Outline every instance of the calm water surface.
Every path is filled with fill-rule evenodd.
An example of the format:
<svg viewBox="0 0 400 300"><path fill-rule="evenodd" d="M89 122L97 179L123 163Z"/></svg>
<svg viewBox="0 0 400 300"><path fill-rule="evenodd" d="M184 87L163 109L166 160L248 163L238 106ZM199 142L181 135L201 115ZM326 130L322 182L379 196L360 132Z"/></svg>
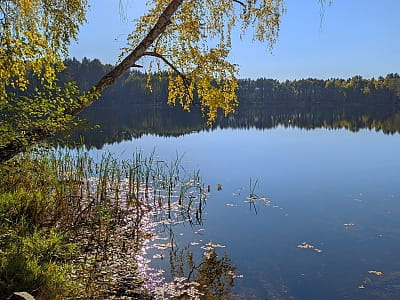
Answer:
<svg viewBox="0 0 400 300"><path fill-rule="evenodd" d="M177 154L183 157L183 164L188 172L199 169L203 182L211 187L203 217L203 225L194 227L184 224L174 226L174 234L177 244L183 247L192 242L200 243L187 248L195 255L204 251L199 247L209 242L217 243L226 247L217 249L219 255L226 253L242 278L234 279L234 292L228 297L242 299L400 299L400 134L386 135L380 132L364 130L357 132L321 129L307 130L278 127L270 130L255 130L229 129L197 132L179 137L161 137L146 135L141 138L105 146L100 151L109 151L122 159L130 159L134 151L141 150L145 153L150 153L154 150L161 159L173 160ZM169 280L169 259L151 258L156 251L149 251L152 267L165 269L164 277ZM263 198L249 203L247 197L251 192ZM223 185L219 192L216 185Z"/></svg>

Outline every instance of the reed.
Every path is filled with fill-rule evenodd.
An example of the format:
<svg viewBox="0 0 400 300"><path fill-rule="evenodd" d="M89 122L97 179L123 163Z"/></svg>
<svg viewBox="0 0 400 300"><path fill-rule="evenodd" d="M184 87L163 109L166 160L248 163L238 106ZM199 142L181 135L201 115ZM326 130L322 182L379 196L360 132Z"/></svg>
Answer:
<svg viewBox="0 0 400 300"><path fill-rule="evenodd" d="M6 298L15 290L24 290L32 293L39 298L48 299L75 297L83 298L110 297L139 286L141 281L137 274L135 256L151 237L147 227L163 229L159 224L170 224L171 238L173 222L189 220L191 224L201 222L201 215L206 195L198 171L188 176L182 166L182 158L177 156L176 160L169 162L157 160L154 152L147 157L140 152L134 153L131 160L121 161L107 153L97 160L89 156L85 148L81 147L73 150L59 149L37 148L16 158L0 167L0 298ZM137 278L122 286L120 285L127 278Z"/></svg>
<svg viewBox="0 0 400 300"><path fill-rule="evenodd" d="M255 214L257 214L258 213L255 201L260 199L260 198L255 192L256 189L258 185L258 180L252 181L252 179L250 176L249 183L249 194L247 198L247 202L249 203L250 210L254 209Z"/></svg>

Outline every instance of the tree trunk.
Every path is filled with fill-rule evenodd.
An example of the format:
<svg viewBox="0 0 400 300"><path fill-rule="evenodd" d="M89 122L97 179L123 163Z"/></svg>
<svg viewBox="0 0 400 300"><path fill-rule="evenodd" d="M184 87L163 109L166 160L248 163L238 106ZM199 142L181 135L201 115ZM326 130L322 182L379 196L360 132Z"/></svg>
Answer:
<svg viewBox="0 0 400 300"><path fill-rule="evenodd" d="M180 6L183 2L183 0L173 0L166 8L159 18L157 22L147 35L133 51L119 64L112 70L104 76L100 80L93 88L93 91L99 94L103 93L103 91L114 83L122 74L133 66L144 54L150 46L165 30L167 26L171 23L170 19ZM94 102L94 100L89 102L85 103L80 107L71 113L75 116Z"/></svg>
<svg viewBox="0 0 400 300"><path fill-rule="evenodd" d="M155 40L160 37L171 22L171 18L178 9L184 0L172 0L170 4L165 9L154 26L134 50L120 63L112 70L100 79L98 83L93 87L92 91L100 95L106 89L114 83L123 73L131 68L144 54ZM22 143L18 140L13 141L4 146L0 147L0 163L5 162L24 150L23 144L32 144L49 137L55 133L43 132L38 136L38 130L35 129L25 135L26 142ZM83 104L78 108L68 113L75 117L83 110L91 105L96 100L92 100Z"/></svg>

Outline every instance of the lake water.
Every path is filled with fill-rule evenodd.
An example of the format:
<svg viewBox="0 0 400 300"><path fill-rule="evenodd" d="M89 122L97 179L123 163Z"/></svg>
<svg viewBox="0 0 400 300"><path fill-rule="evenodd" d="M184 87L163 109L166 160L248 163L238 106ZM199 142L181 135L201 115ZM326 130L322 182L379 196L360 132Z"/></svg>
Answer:
<svg viewBox="0 0 400 300"><path fill-rule="evenodd" d="M171 266L180 267L190 273L192 257L198 272L201 266L201 256L207 243L214 243L219 258L226 254L230 266L236 266L233 288L225 288L216 299L225 293L225 298L236 299L400 299L400 134L389 135L365 129L358 131L318 129L309 130L279 126L268 130L248 129L218 129L195 132L177 137L162 137L149 134L136 139L105 145L102 150L91 150L94 156L98 152L108 151L122 159L129 159L137 149L149 154L153 151L163 160L174 160L180 154L186 171L199 170L205 186L211 187L202 216L202 225L191 226L185 223L173 226L174 236L178 248L169 252L151 248L146 255L150 261L146 263L155 270L162 268L166 271L162 275L168 283L171 279ZM216 268L202 271L207 277L207 272L219 272ZM250 193L258 196L248 200Z"/></svg>

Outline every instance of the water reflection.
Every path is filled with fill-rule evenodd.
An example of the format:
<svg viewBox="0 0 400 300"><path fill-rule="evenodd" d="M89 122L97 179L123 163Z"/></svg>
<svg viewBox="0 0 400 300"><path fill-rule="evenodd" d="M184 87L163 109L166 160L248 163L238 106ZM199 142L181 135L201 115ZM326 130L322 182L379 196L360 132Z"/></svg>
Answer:
<svg viewBox="0 0 400 300"><path fill-rule="evenodd" d="M196 249L192 249L197 245L189 244L182 248L175 247L168 250L165 254L165 259L169 261L169 272L172 280L164 283L154 288L154 293L157 298L163 299L167 298L182 299L230 299L234 280L238 276L235 274L236 269L227 254L220 255L216 249L222 246L217 244L208 243L201 248L205 251L199 256Z"/></svg>
<svg viewBox="0 0 400 300"><path fill-rule="evenodd" d="M204 207L208 191L202 183L198 172L185 172L179 158L173 161L161 161L153 154L145 156L140 152L134 154L131 160L118 160L109 155L103 155L100 159L96 160L88 156L86 149L75 149L75 154L72 159L70 151L50 152L50 158L60 164L58 177L64 185L59 187L65 194L66 203L60 204L67 213L62 225L72 228L71 238L83 248L78 257L74 258L75 267L70 275L77 285L85 291L85 298L96 299L142 299L148 295L157 299L228 299L232 288L235 275L235 269L226 254L221 256L217 251L222 245L200 241L196 243L192 242L185 247L177 240L178 230L187 225L190 232L195 229L200 233L202 223ZM160 258L169 262L170 274L167 278L157 262Z"/></svg>
<svg viewBox="0 0 400 300"><path fill-rule="evenodd" d="M101 149L104 144L118 142L140 137L146 134L150 134L162 136L179 136L195 132L220 128L270 129L280 126L307 129L323 128L332 129L345 128L352 131L357 131L361 129L366 129L382 131L386 134L400 133L400 107L387 105L342 105L334 106L318 104L301 106L285 106L281 105L255 106L247 106L239 107L236 113L227 117L219 117L212 128L206 126L200 112L196 109L189 113L177 107L142 105L128 107L109 106L111 107L95 106L90 108L81 116L92 125L101 125L96 129L73 132L71 140L79 143L82 135L86 147Z"/></svg>
<svg viewBox="0 0 400 300"><path fill-rule="evenodd" d="M145 158L138 152L134 161L124 162L119 165L122 178L119 180L106 173L97 185L104 185L105 189L99 197L108 201L118 212L116 221L118 225L113 229L114 233L103 244L101 257L97 256L98 250L88 250L84 257L85 261L95 256L97 263L97 273L104 274L112 273L111 277L103 278L112 289L109 297L132 296L135 292L130 290L131 274L120 274L119 267L126 273L130 265L144 281L142 287L147 293L156 299L230 299L236 269L227 255L219 253L218 249L226 246L203 241L191 242L183 248L177 236L182 227L189 226L188 232L202 232L203 212L208 190L201 182L198 171L187 175L183 170L179 158L171 162L157 160L155 156ZM159 260L169 261L168 267L160 268ZM101 160L100 165L110 164ZM170 274L166 274L166 269Z"/></svg>
<svg viewBox="0 0 400 300"><path fill-rule="evenodd" d="M157 152L167 159L177 152L184 153L189 167L200 168L206 184L214 188L200 186L208 197L206 210L203 203L201 210L191 210L191 216L182 217L179 202L179 192L170 197L170 209L166 196L162 201L167 209L156 213L146 211L146 223L158 224L147 235L152 237L144 247L142 266L150 288L158 288L158 295L180 295L187 298L190 293L212 294L221 291L232 299L397 299L400 293L398 288L400 281L399 238L400 191L398 150L400 145L397 134L391 137L388 133L399 133L400 115L395 108L374 106L370 108L353 106L331 108L316 105L306 107L255 109L243 108L235 115L222 119L212 128L206 128L196 113L177 112L172 108L165 109L140 107L122 114L116 109L114 117L107 112L91 117L104 123L102 129L84 138L91 147L102 147L103 143L138 137L144 134L154 134L131 142L109 145L105 148L123 156L139 146L150 152L157 144ZM210 275L212 271L220 275L221 288L211 287L212 293L190 283L208 279L199 272ZM231 276L235 266L244 277L231 283ZM211 261L204 253L213 245L217 257ZM159 199L152 194L149 204L153 207L158 207ZM228 127L245 128L250 130L213 130ZM154 135L169 136L180 136L179 139L154 137ZM196 193L184 201L198 201ZM319 127L328 128L332 130L305 130ZM198 134L185 134L193 131L205 131ZM362 128L373 129L352 133ZM372 132L377 129L387 134ZM350 130L333 130L337 128L346 128ZM278 127L273 130L257 130ZM229 257L224 260L224 251ZM254 179L260 179L257 186Z"/></svg>

